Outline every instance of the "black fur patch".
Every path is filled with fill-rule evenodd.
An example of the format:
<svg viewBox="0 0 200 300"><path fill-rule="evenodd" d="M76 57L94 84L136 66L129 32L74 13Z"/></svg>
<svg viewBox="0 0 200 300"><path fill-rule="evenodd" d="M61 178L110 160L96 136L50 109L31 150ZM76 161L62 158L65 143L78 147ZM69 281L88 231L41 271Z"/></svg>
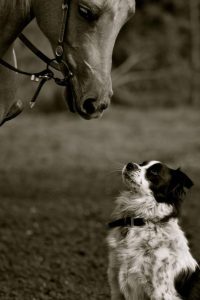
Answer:
<svg viewBox="0 0 200 300"><path fill-rule="evenodd" d="M152 191L157 202L162 202L170 204L174 206L176 212L178 213L182 198L185 192L185 188L190 189L193 184L189 177L185 174L179 169L178 170L174 170L161 163L156 163L148 168L146 172L146 177L150 183L150 187Z"/></svg>
<svg viewBox="0 0 200 300"><path fill-rule="evenodd" d="M182 298L184 300L200 300L200 270L198 266L195 271L196 272L191 273L191 271L184 271L179 274L175 281L175 287L177 291Z"/></svg>
<svg viewBox="0 0 200 300"><path fill-rule="evenodd" d="M144 166L148 164L150 162L146 161L145 161L141 163L140 162L139 166Z"/></svg>

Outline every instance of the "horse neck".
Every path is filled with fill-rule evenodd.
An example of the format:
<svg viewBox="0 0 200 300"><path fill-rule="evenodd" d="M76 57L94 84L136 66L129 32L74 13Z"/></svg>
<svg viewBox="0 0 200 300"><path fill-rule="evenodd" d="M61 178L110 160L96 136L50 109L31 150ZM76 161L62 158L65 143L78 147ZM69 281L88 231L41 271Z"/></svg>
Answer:
<svg viewBox="0 0 200 300"><path fill-rule="evenodd" d="M17 37L18 35L24 28L33 18L34 16L33 17L31 6L29 10L25 11L24 9L24 12L18 3L16 6L7 4L1 4L2 0L0 0L0 27L1 31L0 36L0 57L3 57L11 45ZM9 3L10 0L8 0Z"/></svg>

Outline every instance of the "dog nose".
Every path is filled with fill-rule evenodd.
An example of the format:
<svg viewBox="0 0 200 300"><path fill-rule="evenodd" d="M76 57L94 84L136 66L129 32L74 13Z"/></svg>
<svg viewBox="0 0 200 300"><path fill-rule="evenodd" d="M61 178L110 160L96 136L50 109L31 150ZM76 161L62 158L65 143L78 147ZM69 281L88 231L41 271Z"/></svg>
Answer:
<svg viewBox="0 0 200 300"><path fill-rule="evenodd" d="M132 163L128 163L126 167L126 170L129 171L134 171L138 169L138 166L136 164Z"/></svg>

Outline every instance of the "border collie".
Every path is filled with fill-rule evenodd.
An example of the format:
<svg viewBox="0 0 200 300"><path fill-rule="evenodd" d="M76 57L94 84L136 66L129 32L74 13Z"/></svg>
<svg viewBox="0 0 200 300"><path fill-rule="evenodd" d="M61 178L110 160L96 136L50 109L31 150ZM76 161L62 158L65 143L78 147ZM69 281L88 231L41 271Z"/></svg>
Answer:
<svg viewBox="0 0 200 300"><path fill-rule="evenodd" d="M158 161L151 161L140 164L130 162L122 169L122 177L124 182L128 189L119 196L116 201L116 207L112 216L112 220L109 224L109 234L107 239L109 248L109 262L108 275L112 300L178 300L183 299L196 300L200 300L200 285L196 281L200 282L199 269L198 264L191 254L186 237L180 227L178 220L181 202L186 189L190 189L193 184L189 177L179 169L175 170Z"/></svg>

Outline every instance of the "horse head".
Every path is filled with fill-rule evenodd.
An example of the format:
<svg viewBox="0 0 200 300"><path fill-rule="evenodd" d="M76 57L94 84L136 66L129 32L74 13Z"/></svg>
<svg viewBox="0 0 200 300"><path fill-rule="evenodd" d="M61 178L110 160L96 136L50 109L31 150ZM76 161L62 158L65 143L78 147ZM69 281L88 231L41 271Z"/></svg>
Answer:
<svg viewBox="0 0 200 300"><path fill-rule="evenodd" d="M63 43L63 57L73 74L71 81L70 87L67 91L66 96L72 104L72 110L76 111L83 117L87 119L96 118L102 115L102 112L108 107L112 93L111 70L113 49L116 38L122 26L134 12L135 8L135 0L68 0L69 4L69 8ZM57 47L59 34L62 20L62 0L35 0L33 3L33 10L39 26L50 42L54 51Z"/></svg>

